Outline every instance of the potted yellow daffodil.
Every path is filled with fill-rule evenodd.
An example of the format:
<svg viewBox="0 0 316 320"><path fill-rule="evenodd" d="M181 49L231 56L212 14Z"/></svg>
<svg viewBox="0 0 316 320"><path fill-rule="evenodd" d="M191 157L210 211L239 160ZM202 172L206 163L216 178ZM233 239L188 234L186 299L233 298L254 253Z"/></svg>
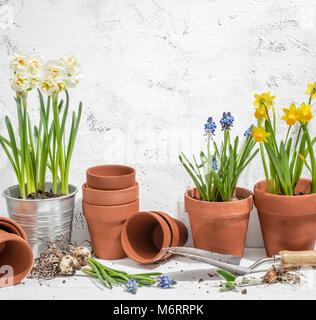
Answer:
<svg viewBox="0 0 316 320"><path fill-rule="evenodd" d="M308 128L308 124L313 117L311 110L311 102L316 96L316 83L309 84L306 93L309 97L308 105L303 102L298 108L293 102L288 108L283 108L284 114L281 119L285 121L288 126L287 134L284 140L277 141L276 132L276 114L274 104L275 96L271 96L270 92L255 95L255 111L254 115L257 120L257 127L252 128L252 135L255 140L260 143L260 152L265 176L265 180L258 182L254 188L255 207L257 207L266 251L268 256L276 255L282 250L306 250L314 248L316 237L316 166L313 145L316 139L311 139ZM304 164L310 172L311 179L300 178ZM295 136L290 135L292 130ZM294 131L294 127L299 127Z"/></svg>

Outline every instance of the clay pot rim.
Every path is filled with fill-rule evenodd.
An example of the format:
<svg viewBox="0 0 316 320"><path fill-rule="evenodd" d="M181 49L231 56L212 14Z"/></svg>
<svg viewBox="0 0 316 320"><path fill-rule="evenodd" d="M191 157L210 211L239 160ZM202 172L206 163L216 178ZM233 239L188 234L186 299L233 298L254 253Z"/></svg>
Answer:
<svg viewBox="0 0 316 320"><path fill-rule="evenodd" d="M170 247L174 247L179 241L180 237L180 233L174 221L172 221L172 217L165 213L161 211L150 211L157 214L164 218L167 223L168 224L171 231L171 238ZM173 253L167 252L164 258L169 258L172 254Z"/></svg>
<svg viewBox="0 0 316 320"><path fill-rule="evenodd" d="M266 181L265 179L256 183L254 187L254 193L256 194L260 194L260 196L263 196L264 194L264 197L269 198L276 200L278 198L286 199L292 201L295 199L295 200L302 199L306 200L306 198L311 198L316 196L316 193L312 193L300 195L287 195L273 194L269 193L266 191L259 190L258 186L261 184L266 183ZM306 178L300 178L299 181L306 182L310 182L313 180Z"/></svg>
<svg viewBox="0 0 316 320"><path fill-rule="evenodd" d="M135 189L139 187L139 185L137 181L134 182L136 183L132 186L126 188L120 189L97 189L90 186L88 186L86 182L82 184L82 190L85 190L97 193L104 194L104 193L110 195L114 193L117 194L117 193L121 193L127 191L129 191Z"/></svg>
<svg viewBox="0 0 316 320"><path fill-rule="evenodd" d="M104 208L111 209L109 208L124 207L129 206L137 202L139 202L139 199L137 199L133 201L128 203L117 205L97 205L91 204L83 200L81 201L84 202L86 205L100 209L106 207Z"/></svg>
<svg viewBox="0 0 316 320"><path fill-rule="evenodd" d="M126 177L131 176L135 174L135 169L129 166L123 165L98 165L89 168L86 170L86 174L94 178L111 178ZM99 168L103 168L105 167L111 167L122 168L126 168L132 171L126 174L116 175L99 175L92 173L93 169Z"/></svg>
<svg viewBox="0 0 316 320"><path fill-rule="evenodd" d="M210 204L218 205L225 206L223 205L228 205L230 206L240 204L245 201L245 205L249 200L249 199L253 197L253 193L249 190L245 188L239 187L234 188L236 189L243 190L248 192L249 194L246 198L240 199L237 200L239 201L227 201L223 202L213 201L207 201L195 199L190 196L189 195L188 193L196 189L197 191L197 188L193 188L186 191L185 194L185 198L186 198L190 201L197 203L202 203L206 205L206 206Z"/></svg>
<svg viewBox="0 0 316 320"><path fill-rule="evenodd" d="M18 241L22 243L23 242L24 244L25 240L17 234L9 232L5 231L7 230L0 229L0 235L3 234L8 234L5 236L9 238L8 239L7 241Z"/></svg>
<svg viewBox="0 0 316 320"><path fill-rule="evenodd" d="M170 247L174 246L175 241L180 239L179 238L179 232L177 232L178 234L175 234L175 229L174 231L172 227L174 227L175 223L176 222L172 221L173 218L164 212L160 211L149 211L155 214L157 214L163 218L167 223L171 231L171 242ZM175 227L176 231L178 231L177 228L176 229Z"/></svg>
<svg viewBox="0 0 316 320"><path fill-rule="evenodd" d="M16 201L25 202L41 202L56 201L70 198L78 192L78 188L76 186L69 184L67 185L70 186L74 188L74 191L66 195L61 196L56 198L38 199L21 199L12 197L4 193L9 189L7 187L2 193L2 195L4 198ZM19 189L19 185L14 185L10 187L18 187Z"/></svg>
<svg viewBox="0 0 316 320"><path fill-rule="evenodd" d="M161 216L157 213L149 211L140 211L127 219L122 228L121 235L121 242L123 249L129 258L139 263L146 264L152 263L160 260L164 258L166 253L162 249L166 247L170 247L172 240L172 230L167 221ZM146 261L146 259L137 253L130 244L127 235L127 227L129 222L133 219L137 218L140 215L149 215L159 222L159 224L166 224L170 232L169 236L167 231L166 233L162 227L162 230L165 240L162 244L162 247L157 254L157 255ZM128 250L126 250L126 246L128 246Z"/></svg>
<svg viewBox="0 0 316 320"><path fill-rule="evenodd" d="M11 226L15 229L17 233L12 233L21 237L23 240L28 241L27 235L26 234L22 227L13 220L5 217L0 217L0 230L6 231L6 232L11 233L1 228L2 224L1 223L3 222Z"/></svg>
<svg viewBox="0 0 316 320"><path fill-rule="evenodd" d="M134 210L131 214L137 213L139 209L139 199L134 201L123 205L103 206L93 205L82 200L82 207L83 215L87 220L92 221L103 223L108 223L116 221L126 220L126 211L130 212L130 210ZM83 209L86 207L87 210Z"/></svg>

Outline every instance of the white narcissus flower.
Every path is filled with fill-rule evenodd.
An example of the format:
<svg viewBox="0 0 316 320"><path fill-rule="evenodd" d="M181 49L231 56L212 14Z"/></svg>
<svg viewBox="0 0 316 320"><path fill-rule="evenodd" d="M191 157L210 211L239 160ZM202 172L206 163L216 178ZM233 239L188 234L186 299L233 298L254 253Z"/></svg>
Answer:
<svg viewBox="0 0 316 320"><path fill-rule="evenodd" d="M55 92L58 92L58 88L56 82L53 78L49 77L45 78L40 80L40 88L49 95L51 95Z"/></svg>
<svg viewBox="0 0 316 320"><path fill-rule="evenodd" d="M50 77L54 79L56 78L60 78L65 79L66 77L66 72L64 64L59 61L50 60L43 65L43 69L42 70L44 79L45 78Z"/></svg>
<svg viewBox="0 0 316 320"><path fill-rule="evenodd" d="M51 95L56 92L58 93L67 89L67 72L65 66L62 62L58 61L51 60L44 64L42 69L42 73L41 88L49 95Z"/></svg>
<svg viewBox="0 0 316 320"><path fill-rule="evenodd" d="M34 51L29 57L27 66L27 70L31 76L38 76L41 70L42 65L43 63L43 59L37 51Z"/></svg>
<svg viewBox="0 0 316 320"><path fill-rule="evenodd" d="M79 64L76 57L73 53L69 53L60 59L60 61L64 64L66 73L66 77L67 85L68 87L73 88L77 85L80 80L81 76L79 68Z"/></svg>
<svg viewBox="0 0 316 320"><path fill-rule="evenodd" d="M17 92L21 92L26 91L29 87L29 78L27 74L25 73L16 72L11 80L11 86L13 90Z"/></svg>
<svg viewBox="0 0 316 320"><path fill-rule="evenodd" d="M38 86L40 80L38 76L30 76L29 79L29 86L30 88L34 88Z"/></svg>
<svg viewBox="0 0 316 320"><path fill-rule="evenodd" d="M10 68L15 72L25 72L27 68L28 63L29 55L21 51L17 51L13 53L13 54L10 58Z"/></svg>
<svg viewBox="0 0 316 320"><path fill-rule="evenodd" d="M77 69L72 72L74 73L68 74L67 81L67 86L71 88L74 88L79 82L82 76L79 70L80 69Z"/></svg>
<svg viewBox="0 0 316 320"><path fill-rule="evenodd" d="M65 65L67 72L71 73L77 69L79 65L76 56L72 53L68 53L68 54L61 58L60 61Z"/></svg>
<svg viewBox="0 0 316 320"><path fill-rule="evenodd" d="M29 90L38 86L49 95L61 92L67 89L67 87L73 88L77 85L81 77L78 62L74 54L70 53L66 55L59 60L51 60L43 64L43 59L37 51L27 54L21 51L16 51L12 56L10 62L10 66L14 73L11 83L12 89L18 92Z"/></svg>
<svg viewBox="0 0 316 320"><path fill-rule="evenodd" d="M66 84L65 80L61 79L57 79L56 82L56 86L58 90L58 92L60 92L66 90L67 86L66 88Z"/></svg>

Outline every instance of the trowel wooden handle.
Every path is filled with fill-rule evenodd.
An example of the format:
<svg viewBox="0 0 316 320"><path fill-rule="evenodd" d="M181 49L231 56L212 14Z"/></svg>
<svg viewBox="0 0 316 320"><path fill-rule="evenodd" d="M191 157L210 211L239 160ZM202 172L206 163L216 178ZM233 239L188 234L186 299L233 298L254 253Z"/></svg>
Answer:
<svg viewBox="0 0 316 320"><path fill-rule="evenodd" d="M296 251L289 251L285 250L280 252L281 264L284 267L289 268L293 267L310 266L316 266L316 250Z"/></svg>

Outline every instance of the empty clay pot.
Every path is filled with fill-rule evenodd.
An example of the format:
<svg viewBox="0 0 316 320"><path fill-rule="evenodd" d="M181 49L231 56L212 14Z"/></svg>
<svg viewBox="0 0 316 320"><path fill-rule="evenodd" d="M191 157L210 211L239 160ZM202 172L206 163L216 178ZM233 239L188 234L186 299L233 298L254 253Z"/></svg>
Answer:
<svg viewBox="0 0 316 320"><path fill-rule="evenodd" d="M235 192L239 201L221 202L215 202L199 200L200 196L196 188L189 190L185 193L185 209L188 213L194 242L194 247L213 252L238 256L242 257L244 249L250 211L252 210L253 204L253 197L251 191L237 187Z"/></svg>
<svg viewBox="0 0 316 320"><path fill-rule="evenodd" d="M121 234L121 240L124 251L134 261L145 264L154 262L165 258L166 253L163 248L171 246L172 238L172 233L167 221L158 214L153 212L138 212L129 218L124 225Z"/></svg>
<svg viewBox="0 0 316 320"><path fill-rule="evenodd" d="M27 276L31 269L33 264L33 255L32 250L27 241L27 238L22 228L14 221L6 218L0 217L0 287L18 284L22 280Z"/></svg>
<svg viewBox="0 0 316 320"><path fill-rule="evenodd" d="M89 187L86 183L82 185L82 194L83 200L87 203L101 206L116 205L126 204L135 201L139 198L139 184L136 182L133 186L128 188L117 190L100 190Z"/></svg>
<svg viewBox="0 0 316 320"><path fill-rule="evenodd" d="M186 227L182 222L178 220L173 218L167 214L163 212L157 211L151 211L153 212L157 214L158 214L165 219L169 226L171 230L172 236L171 247L179 246L183 246L186 242L188 237L188 232ZM166 258L172 255L171 253L165 253L167 254L163 257Z"/></svg>
<svg viewBox="0 0 316 320"><path fill-rule="evenodd" d="M93 248L94 253L99 259L110 260L125 258L126 256L121 244L121 231L124 223L129 217L139 211L139 200L134 201L134 202L122 205L114 206L97 206L89 204L82 200L83 213L86 218Z"/></svg>
<svg viewBox="0 0 316 320"><path fill-rule="evenodd" d="M266 192L266 180L257 183L254 188L254 198L258 213L265 247L267 255L270 256L277 254L282 250L291 250L295 251L304 250L310 250L314 249L316 237L316 194L310 194L291 196L271 194ZM295 194L300 192L307 193L310 191L310 184L311 180L307 179L300 179L295 190Z"/></svg>
<svg viewBox="0 0 316 320"><path fill-rule="evenodd" d="M28 241L27 235L26 234L23 229L18 223L11 219L3 217L0 217L0 229L8 232L11 233L15 234L19 236L26 241Z"/></svg>
<svg viewBox="0 0 316 320"><path fill-rule="evenodd" d="M135 184L135 169L127 166L121 165L102 165L96 166L87 169L86 173L87 179L87 185L92 188L96 189L109 190L114 190L123 189L131 187Z"/></svg>

